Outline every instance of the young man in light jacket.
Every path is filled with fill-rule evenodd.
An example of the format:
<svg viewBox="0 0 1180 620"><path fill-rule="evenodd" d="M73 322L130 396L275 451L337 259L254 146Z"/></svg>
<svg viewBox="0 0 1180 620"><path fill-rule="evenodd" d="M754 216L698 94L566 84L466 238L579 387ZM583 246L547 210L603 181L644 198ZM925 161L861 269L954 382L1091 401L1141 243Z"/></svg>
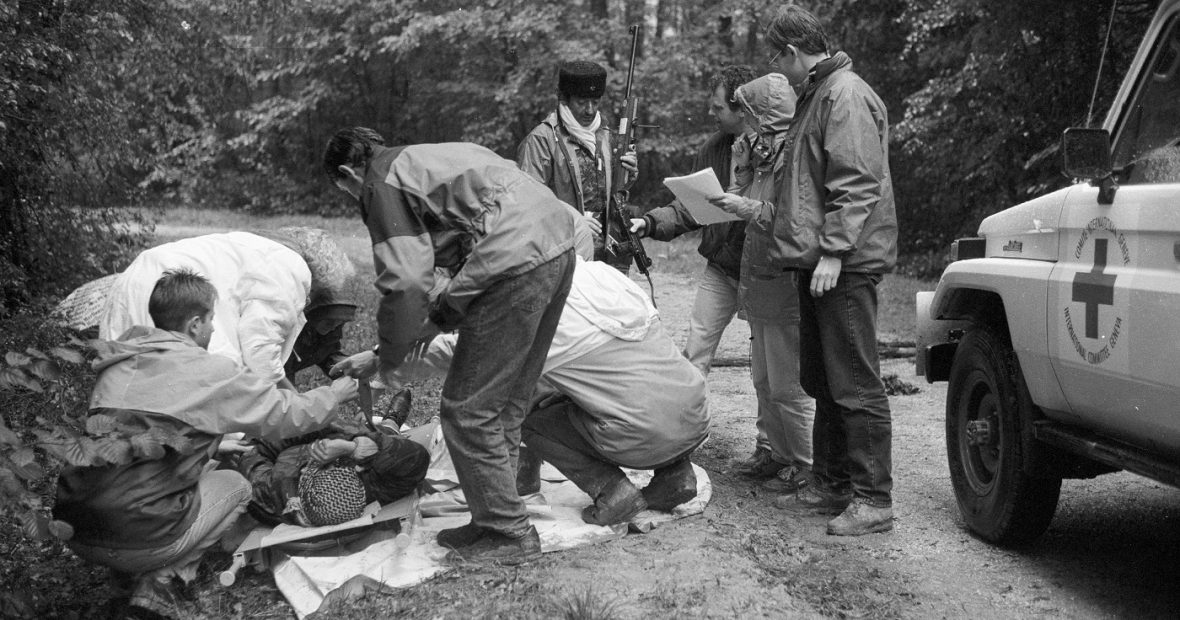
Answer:
<svg viewBox="0 0 1180 620"><path fill-rule="evenodd" d="M251 486L239 473L227 470L205 471L220 447L223 433L242 432L276 441L314 431L333 421L335 406L356 396L356 382L348 377L303 393L278 389L273 381L206 350L214 330L216 290L208 280L190 271L166 272L149 295L149 312L156 327L134 326L115 341L99 343L98 375L91 398L89 427L125 436L124 462L65 468L59 477L54 515L75 528L69 545L79 557L113 568L118 574L135 578L130 603L140 618L173 616L172 578L192 581L202 554L228 531L250 500Z"/></svg>

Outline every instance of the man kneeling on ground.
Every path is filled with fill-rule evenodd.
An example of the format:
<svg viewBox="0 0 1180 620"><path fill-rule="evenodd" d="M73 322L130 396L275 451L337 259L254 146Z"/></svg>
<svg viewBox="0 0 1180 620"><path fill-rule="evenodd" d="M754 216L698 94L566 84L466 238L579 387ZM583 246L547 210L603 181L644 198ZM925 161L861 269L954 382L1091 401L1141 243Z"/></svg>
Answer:
<svg viewBox="0 0 1180 620"><path fill-rule="evenodd" d="M272 379L242 369L229 358L208 353L217 291L208 280L188 270L167 271L150 293L149 312L156 327L134 326L116 340L99 344L98 375L90 403L90 415L96 427L105 427L128 438L129 463L67 467L59 477L54 515L74 527L74 535L68 544L79 557L114 569L117 582L134 587L127 616L142 618L166 617L174 611L173 579L194 580L201 555L228 531L250 501L251 485L237 472L225 470L209 471L223 434L237 431L274 440L313 432L333 419L335 406L356 396L356 381L345 378L303 393L278 389ZM144 436L162 438L162 444L145 449L136 441Z"/></svg>
<svg viewBox="0 0 1180 620"><path fill-rule="evenodd" d="M547 356L535 404L522 427L522 438L528 449L551 463L595 501L581 515L587 523L606 525L627 522L645 508L667 511L696 497L696 479L689 456L707 437L709 425L706 384L700 372L681 355L663 328L657 311L639 286L605 263L579 260L558 326ZM453 335L439 335L418 361L442 371L448 368L455 339ZM343 372L360 376L376 371L372 353L360 353L332 368L333 375ZM628 479L620 467L656 470L650 484L640 491ZM523 455L519 473L525 478L539 474L538 467L529 467ZM520 492L535 490L539 480L517 479ZM440 544L453 544L453 539L439 540Z"/></svg>

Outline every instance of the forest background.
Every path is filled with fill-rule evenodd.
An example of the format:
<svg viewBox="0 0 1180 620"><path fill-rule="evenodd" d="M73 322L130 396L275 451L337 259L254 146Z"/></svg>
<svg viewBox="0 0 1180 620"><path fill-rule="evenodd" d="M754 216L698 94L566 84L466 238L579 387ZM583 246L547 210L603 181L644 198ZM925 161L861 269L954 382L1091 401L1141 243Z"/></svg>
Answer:
<svg viewBox="0 0 1180 620"><path fill-rule="evenodd" d="M353 214L317 167L324 141L337 127L369 125L396 143L472 141L513 158L517 143L555 104L556 65L563 59L592 59L610 68L607 113L620 109L629 59L628 24L645 25L635 70L641 124L638 147L641 175L632 199L643 209L669 201L662 177L690 172L691 156L714 127L706 106L710 76L724 64L745 63L764 73L774 52L765 41L765 26L779 2L763 0L408 0L3 0L0 4L0 263L0 315L68 291L80 283L121 269L144 244L159 207L184 206L276 213ZM835 48L851 54L855 68L882 96L890 110L892 168L898 207L903 273L926 278L940 273L950 240L973 231L982 217L1067 181L1059 174L1058 139L1065 127L1102 122L1088 110L1104 111L1157 3L1151 0L1114 0L801 0L827 23ZM1099 78L1100 58L1112 14L1109 51Z"/></svg>
<svg viewBox="0 0 1180 620"><path fill-rule="evenodd" d="M326 182L318 164L326 137L342 126L372 126L393 143L472 141L511 158L519 141L556 103L556 67L562 59L590 59L609 67L606 114L619 110L629 62L629 24L645 25L634 69L641 124L659 126L639 132L640 179L632 195L639 208L663 205L672 198L660 181L666 176L690 172L692 155L715 127L706 105L711 75L726 64L748 64L764 74L774 53L765 41L765 26L780 3L761 0L198 0L0 0L0 352L0 547L38 553L12 537L14 520L28 540L70 537L67 526L47 516L55 471L63 464L123 463L134 454L159 452L175 438L122 435L84 416L89 383L87 343L45 321L54 303L79 284L120 270L153 239L153 224L187 209L214 209L235 216L334 215L355 217L355 207ZM952 239L973 233L984 216L1068 182L1059 172L1058 140L1065 127L1099 124L1155 8L1153 0L1025 0L800 0L824 20L835 45L884 99L890 112L892 170L898 208L902 274L923 279L939 275ZM31 615L27 593L0 587L0 615Z"/></svg>

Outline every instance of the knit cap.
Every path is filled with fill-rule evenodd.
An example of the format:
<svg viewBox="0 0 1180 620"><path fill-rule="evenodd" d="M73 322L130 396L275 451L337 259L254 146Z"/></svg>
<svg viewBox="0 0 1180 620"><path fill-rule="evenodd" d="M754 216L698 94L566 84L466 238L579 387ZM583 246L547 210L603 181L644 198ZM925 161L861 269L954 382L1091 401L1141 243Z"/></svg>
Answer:
<svg viewBox="0 0 1180 620"><path fill-rule="evenodd" d="M309 522L315 526L335 525L360 517L366 502L366 492L354 466L329 465L323 468L309 465L301 473L298 485L298 489L303 512Z"/></svg>

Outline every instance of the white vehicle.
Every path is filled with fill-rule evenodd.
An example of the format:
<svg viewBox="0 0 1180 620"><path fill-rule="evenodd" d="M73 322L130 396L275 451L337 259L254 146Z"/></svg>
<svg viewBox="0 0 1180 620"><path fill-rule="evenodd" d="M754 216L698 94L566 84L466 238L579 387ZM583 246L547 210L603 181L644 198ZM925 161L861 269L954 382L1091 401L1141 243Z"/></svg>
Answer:
<svg viewBox="0 0 1180 620"><path fill-rule="evenodd" d="M1056 509L1062 478L1087 477L1123 469L1180 487L1180 0L1162 1L1101 129L1068 129L1062 141L1066 175L1084 181L989 216L980 225L977 238L956 241L956 260L947 267L933 293L918 293L918 372L931 381L949 380L946 419L948 459L956 497L968 528L982 539L999 544L1025 543L1044 533Z"/></svg>

